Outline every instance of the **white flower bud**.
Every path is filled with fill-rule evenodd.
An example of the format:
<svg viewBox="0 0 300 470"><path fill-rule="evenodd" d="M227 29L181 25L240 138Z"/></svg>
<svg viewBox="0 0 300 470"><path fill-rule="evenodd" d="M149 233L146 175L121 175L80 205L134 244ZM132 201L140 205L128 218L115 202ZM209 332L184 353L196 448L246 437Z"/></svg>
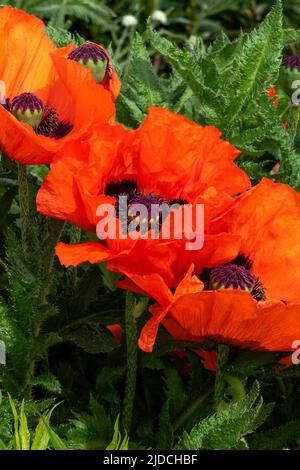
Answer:
<svg viewBox="0 0 300 470"><path fill-rule="evenodd" d="M167 24L167 16L165 12L160 10L155 10L152 15L151 17L153 21L157 21L159 23L163 24Z"/></svg>
<svg viewBox="0 0 300 470"><path fill-rule="evenodd" d="M123 26L128 27L133 27L137 26L138 22L137 18L135 16L131 15L125 15L124 17L123 15L122 22Z"/></svg>

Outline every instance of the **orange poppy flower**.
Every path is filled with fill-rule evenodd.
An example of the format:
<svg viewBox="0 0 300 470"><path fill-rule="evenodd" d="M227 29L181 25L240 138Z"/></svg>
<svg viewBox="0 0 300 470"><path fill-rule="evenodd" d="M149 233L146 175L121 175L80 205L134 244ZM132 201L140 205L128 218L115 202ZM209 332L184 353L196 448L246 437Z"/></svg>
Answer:
<svg viewBox="0 0 300 470"><path fill-rule="evenodd" d="M211 224L211 230L216 232L223 231L240 236L240 255L226 264L200 272L192 266L173 294L159 275L146 276L130 275L130 279L120 282L120 286L146 294L154 298L158 303L151 308L153 316L144 327L139 342L140 347L146 351L151 351L161 322L174 338L180 340L202 341L208 339L221 343L226 343L238 348L253 350L292 351L294 342L300 338L300 195L288 186L264 179L260 184L237 199L236 204Z"/></svg>
<svg viewBox="0 0 300 470"><path fill-rule="evenodd" d="M148 117L137 131L126 131L120 126L99 127L89 142L81 145L71 145L66 149L64 158L57 158L51 166L51 170L38 194L37 201L38 210L46 215L63 219L95 233L98 220L96 213L99 203L112 203L114 207L122 195L128 195L128 209L126 221L130 219L129 211L132 204L137 202L149 207L153 203L159 205L163 202L177 202L179 212L188 203L206 203L208 220L235 202L231 196L250 186L249 178L232 162L239 152L227 142L220 139L220 132L214 127L201 127L185 118L161 108L150 108ZM58 244L56 251L61 261L66 267L88 261L95 264L106 260L108 269L119 272L162 273L170 286L175 284L178 277L182 276L191 262L191 251L185 250L186 240L173 237L169 239L145 238L142 231L135 230L134 237L111 237L106 240L75 245ZM221 234L211 235L207 234L205 247L199 253L199 264L226 262L238 251L236 235ZM143 225L149 235L150 212L148 212ZM114 213L110 216L120 224ZM179 253L182 259L180 264L177 257ZM163 223L170 223L170 218Z"/></svg>
<svg viewBox="0 0 300 470"><path fill-rule="evenodd" d="M89 132L92 123L108 122L114 119L115 113L114 105L109 92L95 82L89 70L64 57L71 48L57 49L45 33L42 21L24 12L9 7L0 8L0 53L1 57L0 70L0 149L11 158L25 164L39 164L51 162L53 156L68 142L77 140Z"/></svg>

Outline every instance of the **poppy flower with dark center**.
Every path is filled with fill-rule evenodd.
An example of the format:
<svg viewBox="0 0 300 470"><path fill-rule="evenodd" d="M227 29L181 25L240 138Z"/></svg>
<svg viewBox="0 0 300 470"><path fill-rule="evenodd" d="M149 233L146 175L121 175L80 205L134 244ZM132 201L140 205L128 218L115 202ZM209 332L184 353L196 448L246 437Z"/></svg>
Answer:
<svg viewBox="0 0 300 470"><path fill-rule="evenodd" d="M300 338L300 276L299 270L300 248L300 195L287 185L280 184L264 179L261 183L238 198L233 206L209 225L212 233L226 232L240 237L239 255L227 263L201 271L197 265L192 265L186 275L178 284L173 294L162 277L157 274L150 276L127 275L127 279L118 283L121 287L139 292L154 298L158 302L150 309L153 315L144 327L139 342L140 347L147 352L152 350L159 325L162 324L176 340L200 341L209 339L219 343L224 343L240 349L279 351L293 351L292 345L295 340Z"/></svg>
<svg viewBox="0 0 300 470"><path fill-rule="evenodd" d="M77 140L88 133L93 123L105 123L114 121L115 110L111 95L104 87L96 84L89 70L66 58L73 45L58 50L44 32L44 23L33 16L10 7L0 8L0 122L0 149L11 158L25 164L39 164L51 162L54 154L61 150L66 143Z"/></svg>
<svg viewBox="0 0 300 470"><path fill-rule="evenodd" d="M165 204L175 203L174 215L183 212L188 202L194 210L196 204L205 204L205 225L207 232L203 249L197 253L199 266L210 266L227 262L237 255L237 236L224 233L209 235L209 220L234 204L234 196L250 186L248 176L232 162L239 152L227 142L220 139L220 132L213 126L202 127L183 117L161 108L150 108L148 116L138 130L127 131L120 126L95 128L93 136L83 146L71 145L66 149L64 158L59 157L52 163L50 172L38 193L37 202L38 210L46 215L66 220L98 235L101 240L77 245L58 244L56 250L61 262L67 266L85 262L98 263L106 261L108 269L125 274L129 271L142 274L161 272L169 286L176 285L177 279L183 276L192 261L192 252L186 249L186 238L176 236L185 234L185 228L180 224L179 232L175 234L173 218L160 212ZM116 236L103 237L99 232L99 218L96 214L99 206L110 202L114 209L111 218L117 225ZM124 230L118 230L124 221L137 228L127 230L131 236L123 237ZM132 211L133 207L141 205L145 210L142 215ZM170 236L166 238L160 237L165 228L170 228ZM158 230L158 237L151 237L153 223ZM151 213L153 206L158 212ZM140 223L140 229L135 225ZM199 230L204 230L202 224Z"/></svg>

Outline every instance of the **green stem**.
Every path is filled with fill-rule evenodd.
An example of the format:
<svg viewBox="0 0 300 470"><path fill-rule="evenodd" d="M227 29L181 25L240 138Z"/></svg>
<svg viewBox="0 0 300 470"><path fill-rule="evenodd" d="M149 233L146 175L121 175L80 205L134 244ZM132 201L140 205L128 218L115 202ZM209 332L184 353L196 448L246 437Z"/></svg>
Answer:
<svg viewBox="0 0 300 470"><path fill-rule="evenodd" d="M215 378L214 401L214 406L215 410L218 410L223 401L225 383L224 378L227 361L228 361L229 349L227 345L218 345L218 358L217 369Z"/></svg>
<svg viewBox="0 0 300 470"><path fill-rule="evenodd" d="M135 296L132 292L128 291L126 295L125 324L127 352L127 373L125 390L123 408L123 425L129 437L131 428L134 403L137 379L137 356L138 352L137 341L137 337L136 320L133 314L136 306Z"/></svg>
<svg viewBox="0 0 300 470"><path fill-rule="evenodd" d="M183 424L189 419L193 416L200 407L212 393L214 388L210 388L207 390L201 395L178 417L174 423L173 427L174 431L175 431L182 427Z"/></svg>
<svg viewBox="0 0 300 470"><path fill-rule="evenodd" d="M27 176L27 169L26 165L20 164L18 166L18 173L19 195L20 218L21 224L21 232L23 248L24 247L28 246L28 239L30 227L30 219L29 196L29 192Z"/></svg>

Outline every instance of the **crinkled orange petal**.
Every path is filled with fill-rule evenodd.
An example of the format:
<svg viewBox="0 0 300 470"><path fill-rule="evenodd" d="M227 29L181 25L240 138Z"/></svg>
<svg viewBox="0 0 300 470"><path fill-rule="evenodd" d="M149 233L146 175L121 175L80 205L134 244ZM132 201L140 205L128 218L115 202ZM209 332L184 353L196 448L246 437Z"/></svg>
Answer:
<svg viewBox="0 0 300 470"><path fill-rule="evenodd" d="M51 166L51 169L47 177L43 182L41 187L38 192L36 202L38 211L45 215L67 221L87 230L94 231L95 227L89 222L84 205L74 178L74 174L81 168L82 162L81 157L84 153L84 147L89 144L84 143L80 143L75 145L78 153L77 158L73 155L75 150L72 144L72 156L67 153L63 156L58 157Z"/></svg>
<svg viewBox="0 0 300 470"><path fill-rule="evenodd" d="M300 305L293 304L287 305L282 302L271 301L257 303L246 291L232 290L224 290L220 291L204 291L193 295L180 297L169 310L169 315L188 335L192 335L195 340L211 339L219 343L224 343L244 349L254 350L287 351L292 350L292 343L300 336ZM184 334L181 339L185 339Z"/></svg>
<svg viewBox="0 0 300 470"><path fill-rule="evenodd" d="M138 152L140 152L138 164L138 180L142 188L163 196L170 200L180 198L190 201L210 186L216 186L218 191L233 195L251 187L248 176L234 164L233 160L240 154L230 143L220 139L221 132L214 127L202 127L184 117L162 108L149 108L149 114L137 132L136 137L139 141Z"/></svg>
<svg viewBox="0 0 300 470"><path fill-rule="evenodd" d="M82 263L87 262L94 264L103 262L108 260L112 258L117 255L106 248L102 243L98 242L91 242L79 244L74 244L70 245L60 242L55 249L57 255L61 263L62 264L67 267L72 266L76 266Z"/></svg>
<svg viewBox="0 0 300 470"><path fill-rule="evenodd" d="M241 252L250 258L253 263L252 271L259 277L266 290L267 299L285 300L291 302L300 302L300 195L289 186L273 182L265 178L258 185L240 198L229 212L215 224L215 232L224 231L239 235L241 239Z"/></svg>
<svg viewBox="0 0 300 470"><path fill-rule="evenodd" d="M118 286L126 289L130 287L134 289L135 291L143 294L144 295L149 295L162 305L169 305L172 301L172 295L161 276L157 274L138 276L140 275L131 274L129 278L125 280L117 282Z"/></svg>
<svg viewBox="0 0 300 470"><path fill-rule="evenodd" d="M160 324L166 316L173 303L173 296L161 276L154 275L146 276L129 275L130 280L147 295L157 300L157 302L163 307L159 308L153 307L150 309L153 314L153 316L146 324L143 328L139 340L139 347L145 351L149 352L152 351ZM179 285L177 291L176 289L175 297L195 293L203 290L203 283L194 276L191 276L195 266L191 266L186 275Z"/></svg>

